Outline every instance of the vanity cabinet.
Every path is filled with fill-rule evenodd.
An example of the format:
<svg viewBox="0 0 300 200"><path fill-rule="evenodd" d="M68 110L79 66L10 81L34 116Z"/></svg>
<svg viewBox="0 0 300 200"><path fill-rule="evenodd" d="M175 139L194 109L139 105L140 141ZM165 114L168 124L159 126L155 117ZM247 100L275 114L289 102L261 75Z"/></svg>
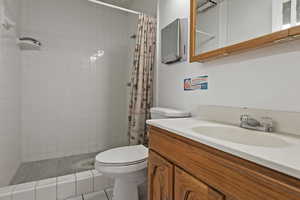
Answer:
<svg viewBox="0 0 300 200"><path fill-rule="evenodd" d="M300 200L300 180L257 164L232 155L200 143L159 128L151 126L149 136L149 144L150 152L149 159L148 184L149 200Z"/></svg>
<svg viewBox="0 0 300 200"><path fill-rule="evenodd" d="M149 176L149 200L173 200L171 199L180 200L223 200L224 196L204 183L198 180L189 174L174 165L167 160L150 150L149 157L149 166L148 170ZM174 186L174 191L172 190Z"/></svg>

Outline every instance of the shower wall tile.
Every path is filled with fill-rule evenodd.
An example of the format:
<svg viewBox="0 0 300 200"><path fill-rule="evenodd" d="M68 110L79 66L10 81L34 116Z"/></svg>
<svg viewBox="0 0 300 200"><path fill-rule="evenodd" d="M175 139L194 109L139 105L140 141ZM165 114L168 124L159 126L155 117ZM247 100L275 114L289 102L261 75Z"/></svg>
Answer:
<svg viewBox="0 0 300 200"><path fill-rule="evenodd" d="M12 198L12 193L14 189L14 186L8 186L10 187L6 187L0 188L0 200L11 200Z"/></svg>
<svg viewBox="0 0 300 200"><path fill-rule="evenodd" d="M111 178L105 177L100 173L95 170L88 170L81 172L77 173L59 177L46 179L34 182L29 182L27 183L0 188L0 200L56 200L75 199L79 198L83 196L89 199L94 199L98 197L100 198L102 194L106 194L109 198L111 200L113 184L113 180Z"/></svg>
<svg viewBox="0 0 300 200"><path fill-rule="evenodd" d="M31 161L101 151L113 147L127 145L127 101L128 97L126 86L128 81L131 62L128 58L129 45L133 45L129 38L131 33L127 25L133 23L132 28L137 22L123 12L92 4L87 1L75 0L53 0L49 1L31 0L22 0L22 34L37 38L43 43L42 51L33 52L22 52L22 142L23 161ZM99 49L105 50L105 55L92 64L88 58ZM41 12L31 12L37 9ZM72 4L72 9L68 8ZM64 14L68 10L68 15Z"/></svg>
<svg viewBox="0 0 300 200"><path fill-rule="evenodd" d="M76 183L77 190L76 188L77 195L86 194L93 192L93 175L91 171L86 171L84 172L76 173Z"/></svg>
<svg viewBox="0 0 300 200"><path fill-rule="evenodd" d="M1 26L0 29L0 170L1 174L0 179L0 187L7 186L15 173L21 161L21 150L20 145L21 141L20 128L20 114L21 110L20 105L20 97L21 89L20 79L21 75L20 58L20 51L16 44L17 34L17 30L19 25L18 20L19 0L11 0L6 2L6 10L12 11L6 13L11 19L17 22L17 27L9 30L5 29ZM0 2L0 7L3 8L3 1Z"/></svg>
<svg viewBox="0 0 300 200"><path fill-rule="evenodd" d="M57 199L59 200L63 200L67 198L76 196L76 179L75 174L71 174L73 175L69 175L60 177L57 178Z"/></svg>
<svg viewBox="0 0 300 200"><path fill-rule="evenodd" d="M57 178L50 178L52 179L48 179L42 180L37 183L36 190L36 199L34 200L56 200L57 196Z"/></svg>
<svg viewBox="0 0 300 200"><path fill-rule="evenodd" d="M14 190L12 194L12 200L35 200L35 190L36 182L30 182L32 183L28 183L17 185Z"/></svg>

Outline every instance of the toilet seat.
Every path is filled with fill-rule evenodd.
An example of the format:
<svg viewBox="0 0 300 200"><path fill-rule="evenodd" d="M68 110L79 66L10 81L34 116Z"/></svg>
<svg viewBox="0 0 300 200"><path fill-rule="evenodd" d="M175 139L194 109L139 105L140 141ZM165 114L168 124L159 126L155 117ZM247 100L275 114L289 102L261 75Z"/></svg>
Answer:
<svg viewBox="0 0 300 200"><path fill-rule="evenodd" d="M137 173L135 172L143 170L147 168L147 159L146 161L130 165L124 166L119 166L105 165L101 165L101 163L96 162L95 165L95 169L101 172L109 175L113 175L126 176L130 174L131 177L132 175L132 173Z"/></svg>
<svg viewBox="0 0 300 200"><path fill-rule="evenodd" d="M96 156L96 162L98 166L115 167L120 167L124 166L124 167L133 165L142 164L142 163L147 161L148 157L148 149L142 145L138 145L134 146L128 146L116 148L100 153Z"/></svg>

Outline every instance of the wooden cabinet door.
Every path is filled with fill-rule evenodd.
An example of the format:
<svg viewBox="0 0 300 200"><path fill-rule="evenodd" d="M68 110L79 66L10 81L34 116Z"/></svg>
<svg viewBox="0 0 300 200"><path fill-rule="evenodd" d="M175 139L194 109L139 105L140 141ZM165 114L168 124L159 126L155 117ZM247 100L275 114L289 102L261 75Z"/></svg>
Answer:
<svg viewBox="0 0 300 200"><path fill-rule="evenodd" d="M151 200L173 200L173 188L174 180L173 182L174 176L173 178L174 167L172 164L157 154L151 151L150 151L149 155L148 170L148 199Z"/></svg>
<svg viewBox="0 0 300 200"><path fill-rule="evenodd" d="M175 168L175 185L174 189L175 195L175 200L223 200L226 198L222 194L216 191L207 185L180 169L176 167Z"/></svg>

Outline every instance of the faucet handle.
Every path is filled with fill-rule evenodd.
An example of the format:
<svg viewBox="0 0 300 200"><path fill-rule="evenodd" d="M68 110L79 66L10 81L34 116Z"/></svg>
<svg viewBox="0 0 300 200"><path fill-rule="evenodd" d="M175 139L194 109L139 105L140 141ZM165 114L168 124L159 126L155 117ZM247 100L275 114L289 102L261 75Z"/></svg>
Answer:
<svg viewBox="0 0 300 200"><path fill-rule="evenodd" d="M247 120L251 117L247 114L242 114L240 117L240 121L242 122L249 121Z"/></svg>
<svg viewBox="0 0 300 200"><path fill-rule="evenodd" d="M270 132L274 131L273 130L274 122L273 124L273 119L270 117L262 117L261 120L261 124L265 129L265 131Z"/></svg>

